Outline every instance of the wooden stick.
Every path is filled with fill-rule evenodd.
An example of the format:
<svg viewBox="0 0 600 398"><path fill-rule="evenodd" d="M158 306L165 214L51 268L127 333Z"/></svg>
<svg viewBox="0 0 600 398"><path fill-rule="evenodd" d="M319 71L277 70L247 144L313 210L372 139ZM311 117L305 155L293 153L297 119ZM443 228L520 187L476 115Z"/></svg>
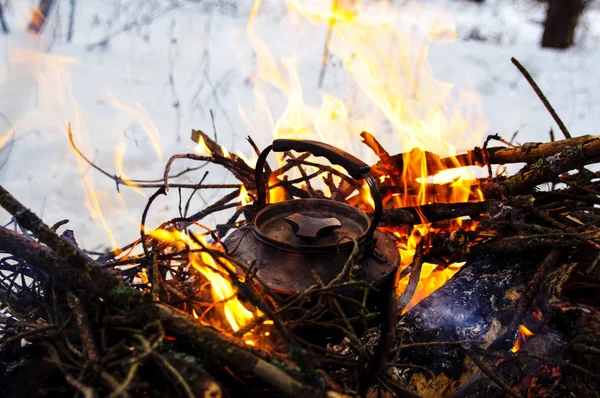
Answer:
<svg viewBox="0 0 600 398"><path fill-rule="evenodd" d="M441 158L435 154L429 152L425 154L427 161L427 175L433 175L445 169L469 166L483 166L489 164L534 163L541 159L547 158L561 152L568 147L581 147L585 156L594 159L596 163L600 155L600 136L587 135L548 143L526 143L517 148L493 147L484 150L479 147L453 157ZM371 167L371 173L375 176L388 175L394 170L389 170L388 162L379 161ZM409 155L403 153L391 156L390 160L395 166L396 172L402 171L404 158Z"/></svg>
<svg viewBox="0 0 600 398"><path fill-rule="evenodd" d="M55 272L54 277L65 278L67 273L70 277L78 279L81 287L97 294L102 294L110 293L114 287L119 286L120 282L109 274L102 271L98 264L86 255L77 247L65 239L63 239L53 231L34 213L25 207L6 190L0 184L0 206L13 215L20 226L30 231L43 243L53 250L56 254L43 259L43 264ZM4 242L0 247L9 247L26 252L32 243L28 238L17 239L19 235L0 226L0 238L4 238ZM37 245L36 253L29 253L28 256L35 256L37 260L41 254L41 246ZM71 267L86 272L83 274L71 271Z"/></svg>
<svg viewBox="0 0 600 398"><path fill-rule="evenodd" d="M298 381L279 368L260 358L248 350L240 347L236 344L214 329L201 325L187 314L162 304L152 304L142 308L143 315L152 321L159 319L171 335L184 343L189 344L237 371L252 375L260 379L281 391L286 395L291 397L306 396L312 396L317 397L326 395L316 389ZM326 387L331 393L343 398L343 394L335 393Z"/></svg>
<svg viewBox="0 0 600 398"><path fill-rule="evenodd" d="M508 395L515 398L522 398L522 396L518 394L514 391L501 379L480 359L476 355L469 351L466 351L469 357L486 376L487 376L499 387Z"/></svg>
<svg viewBox="0 0 600 398"><path fill-rule="evenodd" d="M571 138L570 134L566 127L537 84L531 75L519 61L512 57L511 61L523 75L531 86L542 102L560 128L566 139Z"/></svg>
<svg viewBox="0 0 600 398"><path fill-rule="evenodd" d="M407 286L402 294L398 299L396 308L400 314L410 302L416 291L418 285L423 264L424 246L424 239L422 238L417 245L413 260L410 266L411 271L410 274L410 278ZM399 281L397 277L397 279L395 284L398 285Z"/></svg>

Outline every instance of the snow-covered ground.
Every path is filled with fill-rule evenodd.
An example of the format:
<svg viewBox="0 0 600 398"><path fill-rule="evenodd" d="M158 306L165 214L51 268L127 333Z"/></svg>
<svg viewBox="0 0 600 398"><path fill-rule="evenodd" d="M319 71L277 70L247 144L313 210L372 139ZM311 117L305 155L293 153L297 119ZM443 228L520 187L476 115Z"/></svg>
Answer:
<svg viewBox="0 0 600 398"><path fill-rule="evenodd" d="M272 120L278 120L288 103L284 95L258 78L255 47L246 30L252 4L248 1L107 0L100 2L77 2L72 42L66 40L71 1L59 0L41 40L24 31L35 0L13 0L6 14L11 33L0 38L0 183L50 224L67 218L81 245L92 251L125 244L137 238L142 209L152 191L140 192L122 186L119 194L113 181L87 166L78 167L78 160L67 139L67 122L71 122L79 147L103 169L135 179L160 179L166 160L173 154L195 151L188 135L193 127L213 135L210 111L214 113L218 142L232 152L239 150L249 157L253 154L244 137L250 134L262 148L273 138ZM399 19L398 29L408 31L416 53L424 34L410 24L424 20L437 21L428 32L437 37L426 54L434 78L451 84L453 103L468 99L468 126L445 130L445 139L459 150L481 143L486 134L498 133L508 139L518 130L517 142L548 140L550 127L561 137L549 114L509 59L514 56L527 67L574 135L597 134L600 75L596 72L600 61L598 10L590 9L580 25L576 46L566 51L543 50L539 47L545 10L542 3L531 1L488 0L484 5L461 1L396 1L394 6ZM283 2L272 1L260 7L254 30L278 61L291 59L297 62L304 102L314 109L321 109L325 91L344 101L352 126L368 126L392 154L406 150L397 130L380 118L369 119L355 109L362 91L348 82L348 75L333 56L322 89L316 88L328 24L315 25L295 14L289 15ZM150 212L149 227L177 215L178 192L172 191L167 198L160 198ZM370 162L374 156L352 135L341 137L337 133L318 137L337 145ZM206 183L234 182L232 177L217 167L210 166L182 178L181 182L197 182L206 170L211 170ZM225 192L203 191L192 201L192 211L203 208ZM252 87L259 82L272 116L271 121ZM363 7L377 16L389 14L380 1ZM446 27L456 22L457 39L451 40ZM195 164L182 160L173 167L174 172ZM9 216L2 211L0 223L9 222ZM88 194L92 187L97 195L97 202ZM97 216L97 209L101 209L105 222ZM115 233L112 243L106 229ZM218 221L209 217L207 225Z"/></svg>

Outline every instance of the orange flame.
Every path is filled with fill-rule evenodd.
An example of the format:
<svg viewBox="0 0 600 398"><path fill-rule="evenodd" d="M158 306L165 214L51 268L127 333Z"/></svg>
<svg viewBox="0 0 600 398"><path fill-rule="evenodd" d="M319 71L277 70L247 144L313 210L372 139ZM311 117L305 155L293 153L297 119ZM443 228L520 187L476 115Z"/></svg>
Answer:
<svg viewBox="0 0 600 398"><path fill-rule="evenodd" d="M268 193L269 197L269 203L275 203L283 201L286 199L286 191L284 187L282 186L276 186L278 187L270 188ZM274 185L280 182L276 177L271 177L269 181L269 186Z"/></svg>
<svg viewBox="0 0 600 398"><path fill-rule="evenodd" d="M211 289L216 306L222 309L225 318L232 331L237 331L253 320L255 316L261 316L260 311L255 309L253 314L238 298L236 290L228 276L227 270L222 267L226 267L231 271L235 271L234 267L229 261L224 258L219 259L222 265L217 262L212 255L206 252L195 253L189 252L188 259L193 267L203 275L211 283ZM149 235L159 240L174 243L181 242L187 245L191 249L199 249L198 244L187 235L177 230L169 231L162 229L150 231ZM207 246L202 236L195 237ZM194 312L194 317L199 319L198 315Z"/></svg>
<svg viewBox="0 0 600 398"><path fill-rule="evenodd" d="M231 158L231 156L228 150L223 146L220 147L223 155L223 157L227 158Z"/></svg>
<svg viewBox="0 0 600 398"><path fill-rule="evenodd" d="M520 325L515 344L511 349L510 351L514 353L519 351L523 345L528 339L530 337L534 335L535 334L528 329L528 328L523 325Z"/></svg>
<svg viewBox="0 0 600 398"><path fill-rule="evenodd" d="M198 141L195 150L196 153L202 153L210 155L212 155L212 151L209 149L201 135L198 136Z"/></svg>
<svg viewBox="0 0 600 398"><path fill-rule="evenodd" d="M424 262L421 269L420 278L415 293L405 308L401 312L403 315L425 298L430 295L442 286L456 274L467 262L452 263L446 267L439 266L435 264ZM401 259L401 265L399 271L400 272L410 265L414 256L417 245L422 237L426 235L429 231L429 226L425 225L416 225L406 243L399 248ZM397 288L396 286L398 296L404 293L410 278L409 274L399 281ZM398 237L401 234L396 233Z"/></svg>
<svg viewBox="0 0 600 398"><path fill-rule="evenodd" d="M458 98L454 98L452 85L436 80L426 60L428 46L433 40L455 39L455 32L448 22L448 14L433 20L430 13L400 10L384 4L364 5L356 0L335 0L333 8L326 2L287 0L291 17L300 16L310 23L331 27L332 33L329 50L340 62L353 84L360 88L357 96L345 100L330 93L323 94L321 106L317 108L307 105L304 100L302 84L295 62L290 59L277 60L255 30L260 0L256 0L247 27L247 34L258 56L253 84L257 107L252 112L264 114L275 138L303 138L324 141L351 152L356 139L343 139L357 136L363 131L378 131L383 123L392 126L394 133L387 144L400 144L405 151L402 180L405 190L394 202L399 206L419 205L436 202L463 202L471 199L472 172L464 168L452 168L429 178L427 170L429 158L424 153L425 148L449 159L457 164L455 147L449 142L459 136L461 145L477 144L486 127L485 120L478 116L480 106L475 94L462 92ZM261 87L265 83L276 88L287 98L287 106L276 122L267 103L267 96ZM448 185L447 194L432 195L427 191L431 183ZM258 119L250 117L248 110L241 110L243 120L255 124ZM374 163L374 155L368 152L362 158ZM348 110L348 103L352 104L352 115Z"/></svg>
<svg viewBox="0 0 600 398"><path fill-rule="evenodd" d="M127 146L125 141L120 141L115 150L115 155L114 153L115 161L115 166L117 174L122 180L124 184L130 187L134 191L141 195L141 196L146 197L147 195L143 193L140 189L136 188L135 184L130 180L127 177L123 163L126 150L126 146Z"/></svg>
<svg viewBox="0 0 600 398"><path fill-rule="evenodd" d="M348 100L329 93L323 93L320 106L309 106L304 99L303 86L296 63L291 59L278 60L256 32L260 0L256 0L245 32L253 45L257 56L253 85L256 102L253 109L240 109L241 118L255 131L261 118L267 123L274 138L301 138L322 141L355 154L362 149L361 158L373 165L378 159L363 147L354 147L362 131L380 131L382 125L392 129L394 134L376 135L383 146L403 153L402 176L380 176L380 181L396 185L400 190L387 200L399 207L421 205L438 202L449 203L485 199L480 189L473 190L474 178L471 169L456 167L447 169L431 152L445 158L454 166L459 166L454 142L466 146L477 146L486 128L486 122L481 116L479 100L473 93L463 92L455 97L452 85L435 79L427 60L428 47L432 41L454 40L455 34L448 15L442 13L441 18L430 18L434 13L405 8L400 10L382 2L363 4L357 0L334 0L332 8L329 2L286 0L294 29L304 22L329 28L331 33L328 49L345 71L353 94ZM418 287L405 312L443 285L466 264L461 262L443 266L427 263L423 264ZM430 224L422 214L421 221L400 249L403 270L411 263L419 237L428 235ZM264 85L274 87L288 100L280 118L273 117ZM354 204L359 200L373 206L367 188L356 198L354 193L346 199ZM400 281L397 290L400 295L405 289L409 279L408 275ZM283 197L270 190L270 203Z"/></svg>
<svg viewBox="0 0 600 398"><path fill-rule="evenodd" d="M36 7L31 11L30 20L29 30L33 30L34 31L39 32L43 24L45 23L46 17L42 11L39 6L37 7Z"/></svg>
<svg viewBox="0 0 600 398"><path fill-rule="evenodd" d="M246 206L251 203L250 202L249 195L247 190L243 184L240 189L239 200L242 206Z"/></svg>

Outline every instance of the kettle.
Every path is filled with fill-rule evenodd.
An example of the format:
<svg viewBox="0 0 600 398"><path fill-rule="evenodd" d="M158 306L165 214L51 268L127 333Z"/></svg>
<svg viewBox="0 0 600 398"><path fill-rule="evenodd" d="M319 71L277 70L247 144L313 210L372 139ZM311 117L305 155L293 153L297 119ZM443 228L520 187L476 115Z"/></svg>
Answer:
<svg viewBox="0 0 600 398"><path fill-rule="evenodd" d="M253 265L261 281L280 294L289 295L301 292L315 284L314 271L325 284L337 277L351 254L356 240L358 251L351 274L353 278L379 285L390 279L400 262L400 256L393 238L377 228L382 212L382 200L376 181L370 173L370 167L359 159L331 145L309 140L277 139L262 151L256 163L255 174L257 197L253 204L249 205L254 210L252 221L233 231L224 241L230 255L243 265L249 267ZM298 152L308 152L317 157L324 157L332 163L343 167L352 178L367 181L375 207L372 219L364 212L347 204L329 199L311 198L294 199L267 204L264 169L269 152L283 152L291 150Z"/></svg>

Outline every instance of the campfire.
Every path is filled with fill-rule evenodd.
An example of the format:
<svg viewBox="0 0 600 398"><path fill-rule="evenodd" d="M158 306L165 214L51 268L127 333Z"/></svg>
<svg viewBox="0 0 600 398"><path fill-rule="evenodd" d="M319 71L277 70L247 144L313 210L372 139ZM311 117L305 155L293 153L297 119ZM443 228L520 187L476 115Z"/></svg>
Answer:
<svg viewBox="0 0 600 398"><path fill-rule="evenodd" d="M592 168L600 161L600 136L572 137L524 67L513 59L558 124L565 139L519 145L498 135L484 136L484 122L464 115L463 103L451 108L448 84L434 80L424 62L417 77L405 63L414 50L400 31L380 18L350 6L325 10L290 1L296 15L335 30L324 50L336 55L365 100L354 117L342 99L327 93L319 109L305 104L296 65L287 61L279 65L254 29L257 4L246 29L258 56L254 85L258 99L265 83L287 96L287 107L276 121L264 101L245 114L249 123L257 113L271 119L272 137L265 148L246 138L254 157L231 151L201 129L190 133L195 152L171 156L158 183L118 176L97 166L79 145L78 131L68 126L68 139L82 166L92 166L124 189L154 190L140 214L140 233L125 247L93 255L78 246L71 230L62 232L63 221L50 227L0 185L0 205L12 215L15 228L0 227L0 291L2 299L0 358L3 396L26 396L41 392L51 396L176 396L199 397L240 396L459 396L591 396L600 389L599 266L600 174ZM212 183L205 172L197 184L181 183L179 178L197 171L193 167L176 174L171 170L185 161L213 163L224 168L239 181L233 184ZM148 225L148 215L165 194L179 197L178 214L158 225ZM203 208L194 202L194 192L210 189L229 190L223 197ZM385 119L393 134L374 131L372 118ZM407 44L395 56L384 57L389 42ZM202 220L219 213L226 222L211 226ZM440 26L427 32L433 36L443 34ZM519 163L519 171L507 172Z"/></svg>

